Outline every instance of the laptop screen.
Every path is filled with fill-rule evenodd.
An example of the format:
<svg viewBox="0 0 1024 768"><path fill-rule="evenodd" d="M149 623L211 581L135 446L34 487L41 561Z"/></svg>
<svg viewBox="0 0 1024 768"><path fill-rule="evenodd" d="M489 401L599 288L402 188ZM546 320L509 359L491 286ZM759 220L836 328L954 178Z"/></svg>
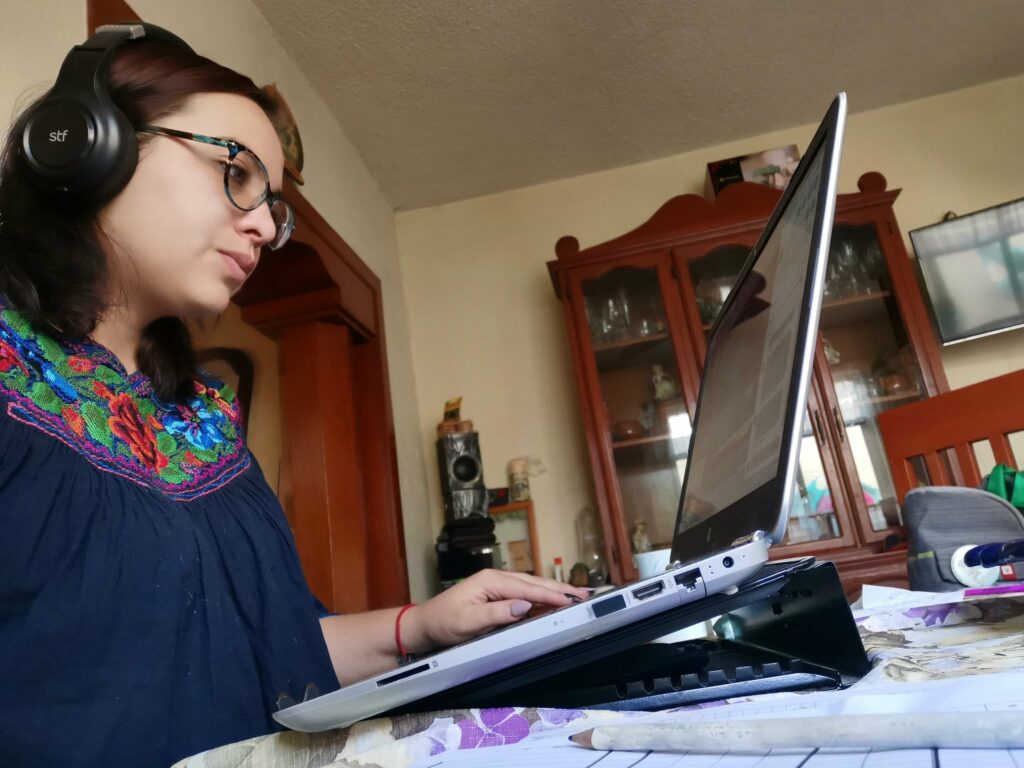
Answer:
<svg viewBox="0 0 1024 768"><path fill-rule="evenodd" d="M797 427L803 420L803 404L798 419L794 411L800 393L806 394L810 351L818 313L811 317L811 282L815 269L821 218L827 201L822 189L831 160L832 136L819 134L762 236L760 246L747 261L713 329L709 344L673 550L673 559L684 560L729 546L734 540L758 530L781 537L790 494L784 486L793 482L793 471L787 471Z"/></svg>

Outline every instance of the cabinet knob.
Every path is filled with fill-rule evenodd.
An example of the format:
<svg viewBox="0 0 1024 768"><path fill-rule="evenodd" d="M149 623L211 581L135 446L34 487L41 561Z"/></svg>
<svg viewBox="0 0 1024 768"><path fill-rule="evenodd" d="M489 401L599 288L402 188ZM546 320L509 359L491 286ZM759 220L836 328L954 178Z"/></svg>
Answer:
<svg viewBox="0 0 1024 768"><path fill-rule="evenodd" d="M565 258L574 256L578 254L580 250L578 239L573 236L567 235L562 237L556 242L555 249L556 256L559 258Z"/></svg>
<svg viewBox="0 0 1024 768"><path fill-rule="evenodd" d="M869 171L860 176L857 183L858 188L861 192L872 193L884 192L887 188L887 180L884 175L876 171Z"/></svg>

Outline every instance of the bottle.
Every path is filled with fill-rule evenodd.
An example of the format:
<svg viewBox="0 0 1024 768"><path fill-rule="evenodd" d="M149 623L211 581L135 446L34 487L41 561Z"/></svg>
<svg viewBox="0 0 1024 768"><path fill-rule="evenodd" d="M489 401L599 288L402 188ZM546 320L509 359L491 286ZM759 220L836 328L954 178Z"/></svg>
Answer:
<svg viewBox="0 0 1024 768"><path fill-rule="evenodd" d="M507 467L509 478L509 499L514 502L530 500L531 498L529 482L528 463L526 459L522 458L518 458L509 461Z"/></svg>
<svg viewBox="0 0 1024 768"><path fill-rule="evenodd" d="M599 521L593 507L585 506L580 509L576 519L579 553L582 561L588 568L590 587L602 586L607 581L607 569L603 555L604 545Z"/></svg>
<svg viewBox="0 0 1024 768"><path fill-rule="evenodd" d="M561 582L564 581L563 572L562 557L554 557L554 580Z"/></svg>

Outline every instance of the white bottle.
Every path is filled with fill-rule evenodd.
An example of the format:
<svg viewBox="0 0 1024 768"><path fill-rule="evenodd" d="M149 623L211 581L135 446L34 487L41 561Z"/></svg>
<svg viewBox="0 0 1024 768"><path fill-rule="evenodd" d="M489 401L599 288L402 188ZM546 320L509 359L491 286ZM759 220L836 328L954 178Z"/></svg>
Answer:
<svg viewBox="0 0 1024 768"><path fill-rule="evenodd" d="M554 574L553 576L554 580L561 582L564 581L563 573L562 558L560 557L555 557L554 560L554 567L553 565Z"/></svg>

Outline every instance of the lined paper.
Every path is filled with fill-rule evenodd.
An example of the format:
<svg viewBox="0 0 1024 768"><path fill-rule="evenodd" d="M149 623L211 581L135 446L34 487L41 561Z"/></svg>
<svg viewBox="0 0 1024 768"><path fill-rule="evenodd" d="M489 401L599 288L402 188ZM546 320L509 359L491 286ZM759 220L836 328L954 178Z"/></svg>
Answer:
<svg viewBox="0 0 1024 768"><path fill-rule="evenodd" d="M448 753L417 764L415 768L542 768L981 768L1024 768L1024 750L898 750L879 752L830 751L788 751L784 754L750 755L691 755L593 751L576 748L566 749L551 748L539 753L533 749L516 749L514 745Z"/></svg>
<svg viewBox="0 0 1024 768"><path fill-rule="evenodd" d="M756 753L689 754L593 751L570 743L568 736L602 724L591 720L580 725L532 735L515 745L449 752L415 763L414 768L632 768L981 768L1024 768L1024 748L1008 750L950 749L916 749L873 751L828 749L814 750L778 750ZM862 692L854 688L843 691L797 694L747 703L694 710L636 716L627 720L605 720L603 724L612 725L699 722L761 718L835 716L850 714L898 712L1020 711L1024 718L1024 673L1016 671L918 683L878 683Z"/></svg>

